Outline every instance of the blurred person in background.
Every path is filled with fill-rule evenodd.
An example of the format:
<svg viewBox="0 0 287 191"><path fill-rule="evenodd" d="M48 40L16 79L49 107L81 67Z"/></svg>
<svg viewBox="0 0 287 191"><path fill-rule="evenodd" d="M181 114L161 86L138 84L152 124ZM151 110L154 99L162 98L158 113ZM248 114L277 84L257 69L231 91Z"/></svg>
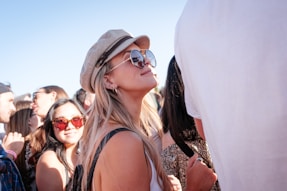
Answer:
<svg viewBox="0 0 287 191"><path fill-rule="evenodd" d="M165 86L163 94L166 96L161 111L161 117L163 125L164 134L162 140L162 150L161 154L163 166L167 174L174 174L180 181L184 190L185 190L187 181L186 170L188 165L188 161L196 152L202 161L201 166L202 169L198 168L199 171L206 170L206 172L212 175L214 170L212 167L212 162L206 141L200 136L196 129L193 118L187 114L184 98L184 86L182 81L181 72L177 64L175 57L173 56L170 61L168 67ZM201 181L205 183L212 183L208 186L207 184L208 190L220 190L218 182L215 184L211 181L207 181L208 174ZM212 168L208 171L208 167ZM192 179L194 177L188 177Z"/></svg>
<svg viewBox="0 0 287 191"><path fill-rule="evenodd" d="M41 118L41 123L37 129L27 137L27 140L29 140L31 149L31 155L29 159L29 163L35 166L39 158L44 145L45 145L46 141L46 137L44 129L42 128L43 122L51 106L58 100L64 98L68 99L69 97L65 90L61 87L54 85L48 85L50 86L45 86L40 88L35 92L33 94L33 102L32 107L37 116Z"/></svg>
<svg viewBox="0 0 287 191"><path fill-rule="evenodd" d="M78 161L79 145L79 141L82 136L83 131L85 122L85 117L84 110L76 104L74 100L68 99L60 99L54 103L50 109L44 122L43 128L45 132L46 138L46 142L41 153L39 160L36 167L36 177L37 187L39 191L64 190L70 181L70 177L72 177L74 172L75 167Z"/></svg>
<svg viewBox="0 0 287 191"><path fill-rule="evenodd" d="M21 151L23 147L24 143L24 138L21 133L14 132L10 132L5 135L3 139L2 144L0 144L0 186L1 190L17 190L21 191L25 189L21 176L17 167L14 162L17 158L18 155ZM14 100L14 95L10 87L0 82L0 123L9 123L10 117L16 110L13 102Z"/></svg>
<svg viewBox="0 0 287 191"><path fill-rule="evenodd" d="M77 103L85 110L87 116L87 118L91 110L91 106L93 103L95 99L96 95L93 93L86 91L82 88L80 88L75 94L73 98L76 102Z"/></svg>
<svg viewBox="0 0 287 191"><path fill-rule="evenodd" d="M25 137L37 129L38 125L38 119L31 106L32 101L24 100L19 100L15 103L16 107L16 112L10 117L10 121L7 125L6 131L7 133L12 132L16 132L20 133ZM35 169L34 165L30 165L28 162L29 158L31 155L31 151L29 141L26 140L23 148L21 152L17 157L15 161L16 164L19 170L22 177L22 179L26 189L31 191L36 190L35 175Z"/></svg>

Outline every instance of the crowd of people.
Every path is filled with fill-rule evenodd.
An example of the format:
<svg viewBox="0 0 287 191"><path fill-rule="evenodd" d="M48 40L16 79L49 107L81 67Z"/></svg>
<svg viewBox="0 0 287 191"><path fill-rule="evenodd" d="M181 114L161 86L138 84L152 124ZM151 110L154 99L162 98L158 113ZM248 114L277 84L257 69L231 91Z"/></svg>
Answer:
<svg viewBox="0 0 287 191"><path fill-rule="evenodd" d="M287 43L286 39L287 25L284 19L287 13L284 1L279 0L271 5L265 0L257 0L243 3L239 0L211 2L189 0L176 26L175 35L175 54L170 56L165 86L162 90L158 90L158 81L155 70L157 64L155 54L149 49L151 43L149 37L145 35L135 37L123 29L112 29L105 32L89 49L79 74L81 88L70 98L64 88L51 83L36 90L28 101L23 97L15 99L12 86L0 82L0 123L4 124L5 130L0 146L0 190L38 191L63 190L92 190L113 191L120 190L155 191L264 190L283 190L287 188L287 154L284 150L287 120L286 103L287 90L285 84L287 71L286 58Z"/></svg>
<svg viewBox="0 0 287 191"><path fill-rule="evenodd" d="M164 96L162 92L156 92L158 81L154 68L157 64L155 56L149 49L150 43L149 37L144 35L135 38L122 29L113 29L106 32L89 50L80 75L81 88L75 92L74 96L70 98L63 88L56 85L48 85L37 89L32 95L31 100L21 99L15 99L11 87L1 83L1 87L9 89L10 103L9 118L0 122L6 123L5 128L6 134L11 134L15 132L23 139L21 147L15 152L13 157L20 182L24 190L73 190L74 181L74 173L77 165L83 166L83 174L80 185L83 189L94 190L141 190L189 190L182 178L186 179L185 171L188 170L188 158L193 155L187 156L183 159L179 157L180 163L185 163L184 168L180 174L172 172L172 167L164 162L167 156L162 154L165 143L165 133L162 125L161 114L164 110ZM215 186L216 175L210 166L211 160L207 161L208 149L202 150L201 146L194 144L191 148L196 153L192 158L190 167L198 166L195 171L202 171L202 179L196 183L204 182L209 174L210 180L207 190ZM1 108L8 111L8 107L2 107L2 98ZM4 147L7 153L11 150ZM196 130L193 123L191 128ZM99 152L97 158L93 157ZM215 190L221 190L217 186ZM172 88L167 86L166 90Z"/></svg>

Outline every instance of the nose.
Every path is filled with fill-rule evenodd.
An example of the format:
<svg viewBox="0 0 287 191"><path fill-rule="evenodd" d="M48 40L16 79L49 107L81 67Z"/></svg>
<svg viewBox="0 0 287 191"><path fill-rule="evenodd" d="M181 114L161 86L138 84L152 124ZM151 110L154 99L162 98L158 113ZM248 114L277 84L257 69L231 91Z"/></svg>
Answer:
<svg viewBox="0 0 287 191"><path fill-rule="evenodd" d="M66 129L67 130L68 129L72 129L76 127L71 123L73 122L69 121L67 126Z"/></svg>
<svg viewBox="0 0 287 191"><path fill-rule="evenodd" d="M144 58L144 65L151 65L151 60L147 57L145 53L142 54Z"/></svg>
<svg viewBox="0 0 287 191"><path fill-rule="evenodd" d="M16 108L14 104L12 102L11 106L10 111L11 109L11 113L15 113L16 112Z"/></svg>
<svg viewBox="0 0 287 191"><path fill-rule="evenodd" d="M33 102L31 104L31 108L34 109L35 109L37 105Z"/></svg>

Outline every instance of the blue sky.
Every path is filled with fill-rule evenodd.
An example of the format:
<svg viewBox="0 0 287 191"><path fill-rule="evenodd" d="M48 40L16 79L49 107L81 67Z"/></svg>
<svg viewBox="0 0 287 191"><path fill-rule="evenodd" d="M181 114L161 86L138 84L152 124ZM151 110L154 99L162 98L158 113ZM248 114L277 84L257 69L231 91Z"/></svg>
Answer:
<svg viewBox="0 0 287 191"><path fill-rule="evenodd" d="M168 63L174 52L174 35L176 23L184 7L186 0L156 0L136 1L120 0L122 1L110 0L89 0L85 1L67 0L51 0L43 1L29 0L25 1L21 0L0 0L0 82L11 83L14 92L16 96L26 93L31 93L40 87L48 85L58 85L64 88L71 97L80 88L79 79L80 71L85 57L88 50L97 40L103 33L110 29L123 29L131 33L135 36L145 34L149 36L151 40L151 49L156 56L158 65L156 69L160 81L159 88L163 86L165 81Z"/></svg>

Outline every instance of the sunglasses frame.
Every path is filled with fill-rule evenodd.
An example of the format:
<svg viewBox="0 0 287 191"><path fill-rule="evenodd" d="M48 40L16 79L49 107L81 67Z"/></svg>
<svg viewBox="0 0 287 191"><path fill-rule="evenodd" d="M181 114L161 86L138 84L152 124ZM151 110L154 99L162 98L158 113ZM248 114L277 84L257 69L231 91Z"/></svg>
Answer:
<svg viewBox="0 0 287 191"><path fill-rule="evenodd" d="M37 100L38 98L38 96L37 95L42 93L47 94L46 92L38 91L34 92L33 92L32 96L32 100Z"/></svg>
<svg viewBox="0 0 287 191"><path fill-rule="evenodd" d="M72 123L73 126L77 129L81 128L85 123L85 118L82 116L76 116L72 118L68 120L68 119L64 117L60 117L56 118L52 121L53 127L54 127L61 131L66 130L67 126L68 128L69 123ZM57 127L56 123L60 123L56 121L61 119L63 124L65 124L65 126L66 127L62 128ZM76 117L79 121L80 119L82 124L81 126L76 126L74 123L76 123L72 121L76 119Z"/></svg>
<svg viewBox="0 0 287 191"><path fill-rule="evenodd" d="M136 49L132 49L134 50L129 50L130 54L129 58L123 61L112 68L110 70L108 73L112 72L114 70L123 64L130 60L132 65L138 68L143 69L146 64L145 62L145 58L148 58L150 61L150 65L154 68L155 68L157 64L156 59L154 55L151 50L147 49L142 49L138 50ZM141 57L139 58L143 61L134 62L132 56L133 53L138 53ZM143 63L141 67L139 63L140 62L142 62ZM144 54L143 52L144 50Z"/></svg>

